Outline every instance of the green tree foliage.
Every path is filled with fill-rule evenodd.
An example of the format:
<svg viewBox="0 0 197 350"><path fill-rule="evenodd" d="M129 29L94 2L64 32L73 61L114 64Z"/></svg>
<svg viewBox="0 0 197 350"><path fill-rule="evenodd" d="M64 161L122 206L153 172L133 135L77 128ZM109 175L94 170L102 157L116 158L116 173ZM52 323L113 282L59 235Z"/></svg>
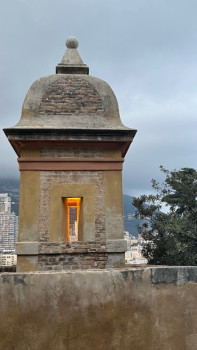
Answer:
<svg viewBox="0 0 197 350"><path fill-rule="evenodd" d="M197 170L190 168L183 168L178 171L175 170L170 172L161 165L160 169L166 175L165 181L161 184L152 179L152 186L155 191L155 195L143 195L138 198L134 198L133 203L137 210L135 216L139 219L146 219L146 222L138 226L138 231L146 241L143 250L143 254L147 259L149 264L164 265L197 265Z"/></svg>

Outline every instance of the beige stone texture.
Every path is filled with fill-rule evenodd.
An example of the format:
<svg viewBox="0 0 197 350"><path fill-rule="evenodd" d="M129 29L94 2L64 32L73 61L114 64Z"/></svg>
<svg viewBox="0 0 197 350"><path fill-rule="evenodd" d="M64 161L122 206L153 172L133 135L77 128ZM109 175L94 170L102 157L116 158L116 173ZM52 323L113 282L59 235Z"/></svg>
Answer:
<svg viewBox="0 0 197 350"><path fill-rule="evenodd" d="M112 252L108 254L108 259L107 259L105 267L108 268L119 268L125 265L125 253L123 253L117 252L113 253Z"/></svg>
<svg viewBox="0 0 197 350"><path fill-rule="evenodd" d="M117 150L104 150L104 158L121 158L121 150L119 149L115 149Z"/></svg>
<svg viewBox="0 0 197 350"><path fill-rule="evenodd" d="M73 197L79 195L80 198L84 196L83 210L86 216L86 220L83 220L83 230L84 240L92 240L101 241L105 240L105 201L104 173L101 171L96 171L92 172L88 171L45 171L41 172L40 187L40 204L39 227L39 241L61 241L66 239L65 235L63 235L64 230L63 226L63 222L61 219L63 216L63 207L62 198L68 196Z"/></svg>
<svg viewBox="0 0 197 350"><path fill-rule="evenodd" d="M106 248L107 252L125 252L127 249L127 241L124 239L116 239L114 240L107 240L106 244Z"/></svg>
<svg viewBox="0 0 197 350"><path fill-rule="evenodd" d="M75 197L82 199L81 204L81 217L82 223L81 232L81 238L79 235L79 241L95 240L95 186L92 184L58 184L54 185L51 185L50 192L50 242L66 240L66 227L64 218L65 216L64 198Z"/></svg>
<svg viewBox="0 0 197 350"><path fill-rule="evenodd" d="M39 172L31 172L27 171L25 172L21 172L20 183L20 196L19 217L19 221L18 242L24 242L22 241L31 242L38 241L38 234L39 212L39 192L40 176Z"/></svg>
<svg viewBox="0 0 197 350"><path fill-rule="evenodd" d="M105 172L105 199L106 221L106 235L107 239L119 239L124 238L124 232L123 215L122 182L122 173L119 171L115 171L113 172Z"/></svg>
<svg viewBox="0 0 197 350"><path fill-rule="evenodd" d="M27 254L29 255L17 255L17 272L29 272L38 271L38 255L31 255Z"/></svg>
<svg viewBox="0 0 197 350"><path fill-rule="evenodd" d="M47 157L68 158L73 158L75 157L80 158L78 157L85 158L94 158L103 157L103 152L100 150L95 149L91 149L76 147L65 148L61 147L63 148L43 148L41 151L41 156L43 157Z"/></svg>
<svg viewBox="0 0 197 350"><path fill-rule="evenodd" d="M16 254L19 255L38 255L38 242L16 242Z"/></svg>
<svg viewBox="0 0 197 350"><path fill-rule="evenodd" d="M40 150L38 149L26 148L22 148L21 151L21 157L39 157L40 155Z"/></svg>
<svg viewBox="0 0 197 350"><path fill-rule="evenodd" d="M63 74L57 74L41 78L33 83L26 96L23 106L21 118L15 128L33 127L38 128L47 127L54 128L62 128L101 129L110 129L131 130L123 125L120 119L118 104L115 96L109 85L104 81L95 77L75 74L71 74L67 75ZM67 91L64 87L70 80L73 84L73 88L78 92L80 106L76 109L77 104L74 105L74 111L70 111L70 106L73 102L73 100L70 96L70 91ZM58 89L58 85L63 85L63 91L61 93L62 101L59 101L59 96L54 98L54 94ZM53 102L50 104L44 105L45 99ZM88 108L84 108L84 101L89 104ZM55 113L57 105L59 108L59 113ZM84 86L87 87L84 95ZM94 116L92 113L92 107L94 111ZM66 108L64 114L62 111ZM78 118L81 114L82 118ZM51 113L54 116L51 118ZM62 112L64 116L62 119ZM72 113L72 119L70 116Z"/></svg>
<svg viewBox="0 0 197 350"><path fill-rule="evenodd" d="M195 306L196 302L197 280L197 267L156 268L136 268L113 269L98 271L89 271L46 273L0 273L0 349L13 350L84 350L196 350L197 310Z"/></svg>

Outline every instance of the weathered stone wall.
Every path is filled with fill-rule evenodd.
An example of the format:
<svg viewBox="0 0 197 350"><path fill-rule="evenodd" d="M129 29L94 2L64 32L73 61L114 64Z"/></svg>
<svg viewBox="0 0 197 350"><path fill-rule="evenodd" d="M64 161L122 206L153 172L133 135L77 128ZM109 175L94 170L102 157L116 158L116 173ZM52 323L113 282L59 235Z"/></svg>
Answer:
<svg viewBox="0 0 197 350"><path fill-rule="evenodd" d="M91 149L75 147L71 148L62 148L64 147L55 149L49 148L44 148L40 151L40 155L43 157L50 157L65 158L79 157L84 158L82 157L94 158L103 157L103 152L99 150L95 149Z"/></svg>
<svg viewBox="0 0 197 350"><path fill-rule="evenodd" d="M106 266L108 258L108 253L96 253L94 250L91 254L91 251L87 253L77 253L77 252L73 254L59 254L49 255L43 254L45 255L39 255L38 259L39 269L41 271L52 271L50 270L57 271L63 270L84 269L88 269L95 268L102 269ZM76 251L80 250L79 247Z"/></svg>
<svg viewBox="0 0 197 350"><path fill-rule="evenodd" d="M93 350L196 350L197 336L197 311L196 307L197 287L197 267L150 267L145 268L131 268L117 269L42 273L4 273L0 274L0 349L13 350L78 350Z"/></svg>
<svg viewBox="0 0 197 350"><path fill-rule="evenodd" d="M50 216L50 206L56 206L56 203L50 203L50 186L57 184L64 184L75 185L77 188L77 184L95 184L95 194L96 198L95 205L95 241L105 241L105 197L104 176L103 172L74 171L66 172L51 171L49 172L45 171L40 173L40 205L39 228L39 241L49 241L50 237L49 229L50 230L49 224Z"/></svg>
<svg viewBox="0 0 197 350"><path fill-rule="evenodd" d="M50 84L44 95L43 95L39 110L39 115L66 115L73 116L71 115L84 116L90 115L93 116L98 115L102 116L104 113L104 108L102 100L94 86L85 80L80 77L67 77L63 76L54 82Z"/></svg>
<svg viewBox="0 0 197 350"><path fill-rule="evenodd" d="M124 263L124 253L126 249L126 244L124 240L122 196L122 179L120 170L109 171L84 169L82 170L58 170L22 171L21 176L19 230L17 249L18 262L17 267L17 272L58 270L94 268L117 267ZM115 159L121 157L120 150L114 149L99 149L93 147L89 149L77 146L76 147L42 148L32 152L28 149L24 150L22 155L33 161L35 157L46 160L48 158L74 158L78 159L82 158ZM62 198L77 197L83 198L81 214L81 228L79 232L79 242L67 242L66 238L65 209Z"/></svg>

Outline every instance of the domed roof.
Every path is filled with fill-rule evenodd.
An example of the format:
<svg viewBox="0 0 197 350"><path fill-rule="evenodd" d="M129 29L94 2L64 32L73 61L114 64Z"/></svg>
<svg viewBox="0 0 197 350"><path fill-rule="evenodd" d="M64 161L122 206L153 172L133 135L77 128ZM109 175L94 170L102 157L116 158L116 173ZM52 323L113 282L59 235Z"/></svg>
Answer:
<svg viewBox="0 0 197 350"><path fill-rule="evenodd" d="M118 104L115 96L109 85L104 81L88 75L89 69L83 62L77 50L78 42L76 38L72 37L66 41L67 48L61 62L56 68L56 74L44 77L35 81L30 88L24 101L21 118L17 125L13 128L29 128L82 129L118 129L129 130L122 123L120 119Z"/></svg>
<svg viewBox="0 0 197 350"><path fill-rule="evenodd" d="M52 143L58 146L78 142L104 144L118 145L121 150L122 158L125 155L137 131L126 127L121 123L118 105L115 95L109 85L104 81L89 75L89 70L88 66L84 64L77 50L78 42L76 38L71 37L66 42L67 49L61 61L56 68L56 74L44 77L35 81L30 88L24 100L21 117L18 123L13 127L3 129L16 153L20 158L21 150L25 147L36 147L47 146Z"/></svg>

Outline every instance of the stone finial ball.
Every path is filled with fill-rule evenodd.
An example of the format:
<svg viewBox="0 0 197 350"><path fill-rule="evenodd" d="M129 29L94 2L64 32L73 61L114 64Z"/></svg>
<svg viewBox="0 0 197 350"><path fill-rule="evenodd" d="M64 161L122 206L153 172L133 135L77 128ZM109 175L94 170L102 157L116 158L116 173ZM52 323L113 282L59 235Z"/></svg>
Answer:
<svg viewBox="0 0 197 350"><path fill-rule="evenodd" d="M74 37L72 36L70 37L66 40L66 47L72 49L77 49L77 48L79 44L78 40Z"/></svg>

